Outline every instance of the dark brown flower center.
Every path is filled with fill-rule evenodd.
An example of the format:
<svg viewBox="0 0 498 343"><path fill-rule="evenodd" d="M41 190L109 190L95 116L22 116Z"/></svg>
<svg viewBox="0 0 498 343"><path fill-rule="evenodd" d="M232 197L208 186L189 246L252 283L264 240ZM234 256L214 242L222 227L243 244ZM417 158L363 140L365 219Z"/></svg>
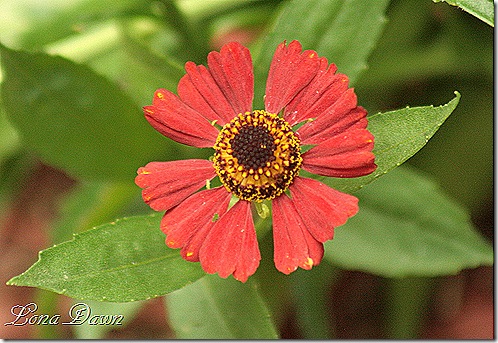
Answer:
<svg viewBox="0 0 498 343"><path fill-rule="evenodd" d="M239 164L244 166L244 168L249 170L251 169L256 170L265 167L267 162L275 159L274 153L276 146L274 142L274 139L270 134L267 129L259 126L246 125L241 128L236 136L229 141L233 150L233 156L237 159Z"/></svg>
<svg viewBox="0 0 498 343"><path fill-rule="evenodd" d="M225 187L239 198L250 201L261 201L265 199L272 199L282 194L292 183L300 168L302 161L300 153L300 142L288 123L283 119L274 114L258 110L238 115L221 129L214 147L215 151L213 162L216 171Z"/></svg>

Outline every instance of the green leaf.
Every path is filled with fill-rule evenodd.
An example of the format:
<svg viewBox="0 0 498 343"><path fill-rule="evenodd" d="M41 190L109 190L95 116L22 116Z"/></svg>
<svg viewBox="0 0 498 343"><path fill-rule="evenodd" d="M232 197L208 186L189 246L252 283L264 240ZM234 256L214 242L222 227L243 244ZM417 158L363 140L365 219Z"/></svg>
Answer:
<svg viewBox="0 0 498 343"><path fill-rule="evenodd" d="M353 192L366 185L395 168L403 163L425 146L428 141L436 132L457 106L461 95L455 91L455 98L451 100L448 104L437 107L429 106L408 108L383 113L379 113L369 117L369 123L368 128L375 137L374 153L376 158L377 169L373 173L362 177L345 179L320 177L320 180L333 188L346 192Z"/></svg>
<svg viewBox="0 0 498 343"><path fill-rule="evenodd" d="M342 268L354 270L360 270L386 277L408 277L412 276L427 277L455 274L464 269L493 264L493 248L475 231L465 210L445 195L433 182L411 168L401 167L361 190L356 194L360 200L360 211L343 226L337 229L333 240L326 243L326 258L332 263Z"/></svg>
<svg viewBox="0 0 498 343"><path fill-rule="evenodd" d="M143 117L142 111L116 86L84 65L80 65L64 58L51 56L41 53L30 53L12 50L0 45L1 60L5 75L1 90L2 99L5 111L19 133L23 142L40 155L43 160L55 166L62 168L74 176L93 179L103 179L128 180L135 174L138 167L162 155L166 143L165 139L151 128Z"/></svg>
<svg viewBox="0 0 498 343"><path fill-rule="evenodd" d="M473 15L488 24L494 27L494 2L491 0L437 0L432 0L435 2L446 2L451 5L456 6Z"/></svg>
<svg viewBox="0 0 498 343"><path fill-rule="evenodd" d="M38 261L24 273L9 280L7 284L12 285L37 287L82 300L92 300L114 302L125 302L149 299L163 295L183 287L203 276L204 273L198 263L187 262L181 258L178 250L170 249L164 244L164 236L158 229L162 215L156 214L151 216L138 216L120 219L74 236L73 240L56 245L40 252Z"/></svg>
<svg viewBox="0 0 498 343"><path fill-rule="evenodd" d="M270 317L269 312L259 293L256 283L251 280L244 284L231 278L222 279L216 275L207 275L195 283L178 291L173 292L166 297L167 303L167 309L172 327L176 333L176 338L183 339L277 339L278 335Z"/></svg>
<svg viewBox="0 0 498 343"><path fill-rule="evenodd" d="M249 281L254 280L258 282L258 289L269 309L273 320L275 324L279 328L285 326L288 321L288 316L289 308L292 308L295 300L293 299L291 279L288 275L283 274L276 269L272 258L274 249L274 245L273 236L270 231L272 227L271 220L264 220L263 222L268 231L266 235L260 236L258 231L258 244L262 258L260 264L256 273L248 279Z"/></svg>
<svg viewBox="0 0 498 343"><path fill-rule="evenodd" d="M262 43L260 52L255 62L255 99L258 105L262 102L266 79L271 59L278 44L285 40L289 42L293 40L299 40L305 49L315 49L319 55L327 57L330 63L337 64L339 72L347 74L352 84L367 66L367 59L379 38L386 21L384 13L390 0L383 0L372 1L356 0L347 1L339 0L325 0L307 1L296 0L285 3L272 31Z"/></svg>

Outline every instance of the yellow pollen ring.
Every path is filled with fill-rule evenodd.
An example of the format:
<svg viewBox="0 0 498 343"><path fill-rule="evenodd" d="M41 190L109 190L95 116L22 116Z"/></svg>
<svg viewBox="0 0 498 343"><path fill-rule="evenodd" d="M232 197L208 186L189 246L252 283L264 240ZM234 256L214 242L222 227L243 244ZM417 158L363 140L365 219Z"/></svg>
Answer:
<svg viewBox="0 0 498 343"><path fill-rule="evenodd" d="M266 199L270 200L280 195L290 186L300 170L302 159L300 152L300 141L286 121L277 115L261 110L239 114L222 128L214 145L215 153L213 159L214 167L222 183L227 190L243 200L260 202Z"/></svg>

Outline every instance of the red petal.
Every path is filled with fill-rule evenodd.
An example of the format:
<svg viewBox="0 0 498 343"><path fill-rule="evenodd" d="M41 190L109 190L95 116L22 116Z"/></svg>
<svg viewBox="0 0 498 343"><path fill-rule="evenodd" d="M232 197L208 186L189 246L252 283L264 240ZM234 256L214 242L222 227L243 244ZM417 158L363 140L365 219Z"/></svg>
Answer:
<svg viewBox="0 0 498 343"><path fill-rule="evenodd" d="M329 66L326 58L320 58L320 68L314 79L291 101L285 109L284 118L290 125L294 125L305 120L312 118L316 118L322 115L331 105L335 103L338 99L348 88L348 79L346 75L342 74L335 74L337 67L332 64Z"/></svg>
<svg viewBox="0 0 498 343"><path fill-rule="evenodd" d="M207 59L210 72L231 105L235 113L243 113L252 111L252 104L254 93L254 80L252 60L249 50L237 42L232 42L223 46L219 53L214 51L209 54Z"/></svg>
<svg viewBox="0 0 498 343"><path fill-rule="evenodd" d="M178 85L178 93L182 101L203 115L211 121L216 120L220 125L224 125L237 115L224 95L222 91L207 68L202 65L197 66L192 61L185 64L186 75L182 77Z"/></svg>
<svg viewBox="0 0 498 343"><path fill-rule="evenodd" d="M224 125L240 113L252 111L252 105L254 81L252 61L249 50L237 42L232 42L223 46L220 52L211 52L208 56L209 70L201 65L197 66L192 62L187 62L185 66L187 73L180 81L178 87L178 94L184 102L212 121L217 120L220 125Z"/></svg>
<svg viewBox="0 0 498 343"><path fill-rule="evenodd" d="M215 222L213 220L216 214L220 216L226 212L231 197L230 193L226 191L224 187L217 187L217 188L206 190L193 194L171 210L166 212L161 222L161 230L167 235L166 240L166 244L171 248L182 248L181 253L184 259L190 261L199 261L199 250Z"/></svg>
<svg viewBox="0 0 498 343"><path fill-rule="evenodd" d="M135 179L135 183L142 188L142 196L145 202L153 209L157 211L167 210L175 206L196 191L206 185L206 181L212 179L216 174L213 164L209 160L191 159L166 162L153 162L149 163L144 167L139 168Z"/></svg>
<svg viewBox="0 0 498 343"><path fill-rule="evenodd" d="M270 68L266 86L265 103L265 108L268 112L275 113L279 113L298 93L302 89L311 81L316 74L320 65L320 59L315 51L309 50L302 52L302 45L297 41L292 41L287 47L284 40L277 48L273 57Z"/></svg>
<svg viewBox="0 0 498 343"><path fill-rule="evenodd" d="M218 273L220 277L225 278L232 274L234 278L242 282L247 281L248 277L254 273L259 265L260 256L251 210L251 203L240 199L233 207L216 221L201 248L199 255L201 264L205 272L210 273Z"/></svg>
<svg viewBox="0 0 498 343"><path fill-rule="evenodd" d="M272 201L273 223L274 253L274 260L276 268L284 274L289 274L294 271L299 267L310 270L313 265L318 265L323 257L323 244L317 241L309 232L292 202L285 194Z"/></svg>
<svg viewBox="0 0 498 343"><path fill-rule="evenodd" d="M146 118L153 127L162 134L176 141L190 146L201 147L212 147L214 144L218 135L218 130L204 117L183 102L174 94L164 89L158 89L155 93L152 106L144 106L144 113Z"/></svg>
<svg viewBox="0 0 498 343"><path fill-rule="evenodd" d="M367 124L366 116L367 112L361 107L357 107L357 99L353 87L343 92L336 102L335 102L316 119L305 124L297 130L300 138L303 145L310 144L317 144L335 135L339 134L352 127L359 128L366 128Z"/></svg>
<svg viewBox="0 0 498 343"><path fill-rule="evenodd" d="M343 134L335 136L317 145L302 155L303 159L303 169L315 174L333 177L357 177L369 174L377 168L374 162L375 157L372 151L374 145L373 141L374 137L367 129L359 129L357 130L350 130Z"/></svg>
<svg viewBox="0 0 498 343"><path fill-rule="evenodd" d="M358 210L358 198L335 190L316 180L302 177L297 177L289 188L295 206L305 225L316 240L320 242L324 242L333 238L334 228L344 224L348 218L356 214Z"/></svg>

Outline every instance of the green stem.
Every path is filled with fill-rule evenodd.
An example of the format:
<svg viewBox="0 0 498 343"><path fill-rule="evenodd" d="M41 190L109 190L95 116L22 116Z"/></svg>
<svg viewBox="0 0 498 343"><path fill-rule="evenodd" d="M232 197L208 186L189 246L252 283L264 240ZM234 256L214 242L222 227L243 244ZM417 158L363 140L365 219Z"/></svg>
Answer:
<svg viewBox="0 0 498 343"><path fill-rule="evenodd" d="M253 218L255 222L255 227L258 239L262 239L272 228L272 222L271 211L269 207L270 202L266 201L261 204L254 203L254 207L255 211L253 211ZM265 213L261 213L264 217L260 215L260 211L262 211ZM261 206L261 209L256 208ZM265 208L263 210L263 203Z"/></svg>
<svg viewBox="0 0 498 343"><path fill-rule="evenodd" d="M408 278L404 279L387 279L388 296L386 312L387 330L387 336L391 339L414 339L418 338L420 328L430 295L433 284L433 280L428 278Z"/></svg>
<svg viewBox="0 0 498 343"><path fill-rule="evenodd" d="M332 318L330 314L330 310L327 305L328 301L328 295L333 285L337 279L337 271L329 264L323 262L320 266L315 267L310 271L298 270L291 275L290 280L297 310L297 321L304 339L332 339L335 335L335 329L332 323Z"/></svg>

